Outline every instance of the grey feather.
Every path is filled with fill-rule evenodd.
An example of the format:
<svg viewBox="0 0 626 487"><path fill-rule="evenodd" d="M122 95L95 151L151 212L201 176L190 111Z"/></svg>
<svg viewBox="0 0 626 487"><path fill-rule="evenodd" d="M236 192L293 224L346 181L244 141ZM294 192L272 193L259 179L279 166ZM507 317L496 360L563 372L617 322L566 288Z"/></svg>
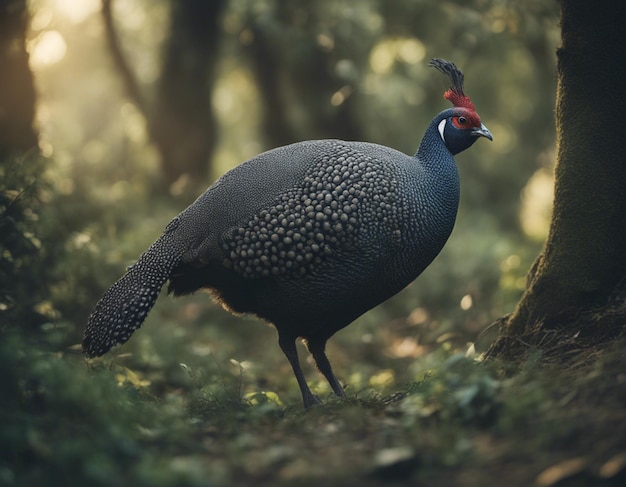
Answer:
<svg viewBox="0 0 626 487"><path fill-rule="evenodd" d="M129 267L125 275L106 291L94 308L88 320L83 342L83 351L88 357L101 356L116 345L125 343L144 321L155 302L162 287L169 277L171 271L180 259L180 251L175 242L174 231L177 227L177 219L167 226L165 233L139 258L136 263Z"/></svg>

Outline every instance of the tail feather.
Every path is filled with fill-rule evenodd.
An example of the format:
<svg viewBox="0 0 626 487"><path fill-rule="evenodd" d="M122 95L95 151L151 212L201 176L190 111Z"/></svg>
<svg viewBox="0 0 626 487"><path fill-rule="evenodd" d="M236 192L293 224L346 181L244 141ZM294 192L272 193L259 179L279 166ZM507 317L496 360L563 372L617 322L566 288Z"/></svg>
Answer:
<svg viewBox="0 0 626 487"><path fill-rule="evenodd" d="M98 302L88 320L82 345L84 353L89 357L96 357L104 354L116 345L125 343L142 324L155 302L161 289L180 259L177 252L173 252L171 234L166 233L160 238L141 256L137 262L127 270L126 274L108 289Z"/></svg>

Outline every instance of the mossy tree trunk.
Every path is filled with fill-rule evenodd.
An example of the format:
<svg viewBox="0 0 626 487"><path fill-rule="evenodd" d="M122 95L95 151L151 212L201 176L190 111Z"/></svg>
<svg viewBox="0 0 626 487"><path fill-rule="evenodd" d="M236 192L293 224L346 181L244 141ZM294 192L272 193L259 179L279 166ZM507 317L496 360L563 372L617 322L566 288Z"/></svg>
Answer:
<svg viewBox="0 0 626 487"><path fill-rule="evenodd" d="M626 270L626 133L623 121L626 111L626 51L623 47L623 27L626 23L626 4L609 0L561 0L562 45L558 50L558 78L556 112L557 156L555 171L555 196L552 220L546 245L529 272L526 289L514 313L501 321L500 336L491 347L488 354L512 357L519 356L520 350L535 346L541 349L555 349L568 340L586 338L594 343L619 334L626 321L626 313L622 313ZM609 313L614 319L601 319Z"/></svg>

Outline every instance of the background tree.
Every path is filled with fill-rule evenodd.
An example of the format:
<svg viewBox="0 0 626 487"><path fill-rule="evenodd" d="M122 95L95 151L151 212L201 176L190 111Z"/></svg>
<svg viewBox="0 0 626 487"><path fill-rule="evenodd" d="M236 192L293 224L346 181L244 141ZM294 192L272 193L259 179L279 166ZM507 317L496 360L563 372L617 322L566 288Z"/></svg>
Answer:
<svg viewBox="0 0 626 487"><path fill-rule="evenodd" d="M626 52L621 47L622 28L626 20L626 5L609 1L561 0L561 22L562 44L558 51L558 85L556 111L557 133L557 154L554 210L547 243L529 272L526 289L514 313L502 320L501 336L491 348L490 354L514 357L534 345L548 352L578 347L585 343L602 343L624 332L625 318L626 232L626 145L617 120L626 110L626 97L622 92L626 71Z"/></svg>
<svg viewBox="0 0 626 487"><path fill-rule="evenodd" d="M262 97L264 107L262 128L269 146L275 147L306 139L335 138L350 140L363 139L362 127L356 110L360 97L358 82L375 38L368 36L366 30L356 19L339 22L330 15L330 3L310 1L296 3L285 0L280 0L273 11L257 12L251 8L247 13L246 26L241 36ZM360 39L358 46L350 45L345 33Z"/></svg>
<svg viewBox="0 0 626 487"><path fill-rule="evenodd" d="M6 330L32 332L47 319L43 316L51 307L46 305L46 297L51 280L51 257L54 253L54 242L43 250L42 231L39 224L41 190L45 185L42 179L44 168L43 161L39 156L37 132L34 126L35 104L36 100L33 77L29 67L29 57L26 47L26 35L29 18L26 2L21 0L0 1L0 334Z"/></svg>
<svg viewBox="0 0 626 487"><path fill-rule="evenodd" d="M37 137L33 126L35 107L35 95L32 76L28 64L29 56L25 49L25 34L28 21L27 6L25 0L1 0L0 5L0 159L5 160L7 155L36 148L37 144Z"/></svg>
<svg viewBox="0 0 626 487"><path fill-rule="evenodd" d="M160 74L156 82L155 97L149 97L139 83L128 61L115 27L112 0L102 0L102 13L111 55L124 83L127 94L146 118L151 139L159 151L161 167L165 183L169 186L183 178L182 186L175 190L179 193L192 181L192 187L206 179L209 172L211 157L217 141L217 127L211 103L212 88L216 79L220 42L222 35L220 27L221 14L227 2L223 0L210 1L192 0L183 2L171 1L169 5L170 10L168 32L163 48Z"/></svg>

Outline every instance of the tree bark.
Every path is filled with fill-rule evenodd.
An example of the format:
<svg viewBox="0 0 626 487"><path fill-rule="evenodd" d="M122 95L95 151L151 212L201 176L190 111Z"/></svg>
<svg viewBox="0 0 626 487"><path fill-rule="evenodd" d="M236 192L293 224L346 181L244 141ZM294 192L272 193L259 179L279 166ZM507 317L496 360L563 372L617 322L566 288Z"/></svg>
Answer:
<svg viewBox="0 0 626 487"><path fill-rule="evenodd" d="M26 2L22 0L14 0L0 2L0 160L4 160L9 154L27 151L37 147L37 135L33 125L35 108L35 93L32 74L29 67L29 57L25 47L25 35L28 19Z"/></svg>
<svg viewBox="0 0 626 487"><path fill-rule="evenodd" d="M622 30L626 20L626 7L623 2L574 0L561 0L562 45L558 50L558 77L556 110L557 158L555 169L555 196L552 220L546 246L529 271L526 289L514 313L501 321L500 335L487 354L512 357L519 354L521 348L555 346L571 337L582 335L594 340L613 336L623 328L623 319L602 320L597 310L611 308L614 312L623 294L621 287L626 276L626 145L621 123L622 114L626 113L626 97L623 90L626 77L626 51L622 46Z"/></svg>

